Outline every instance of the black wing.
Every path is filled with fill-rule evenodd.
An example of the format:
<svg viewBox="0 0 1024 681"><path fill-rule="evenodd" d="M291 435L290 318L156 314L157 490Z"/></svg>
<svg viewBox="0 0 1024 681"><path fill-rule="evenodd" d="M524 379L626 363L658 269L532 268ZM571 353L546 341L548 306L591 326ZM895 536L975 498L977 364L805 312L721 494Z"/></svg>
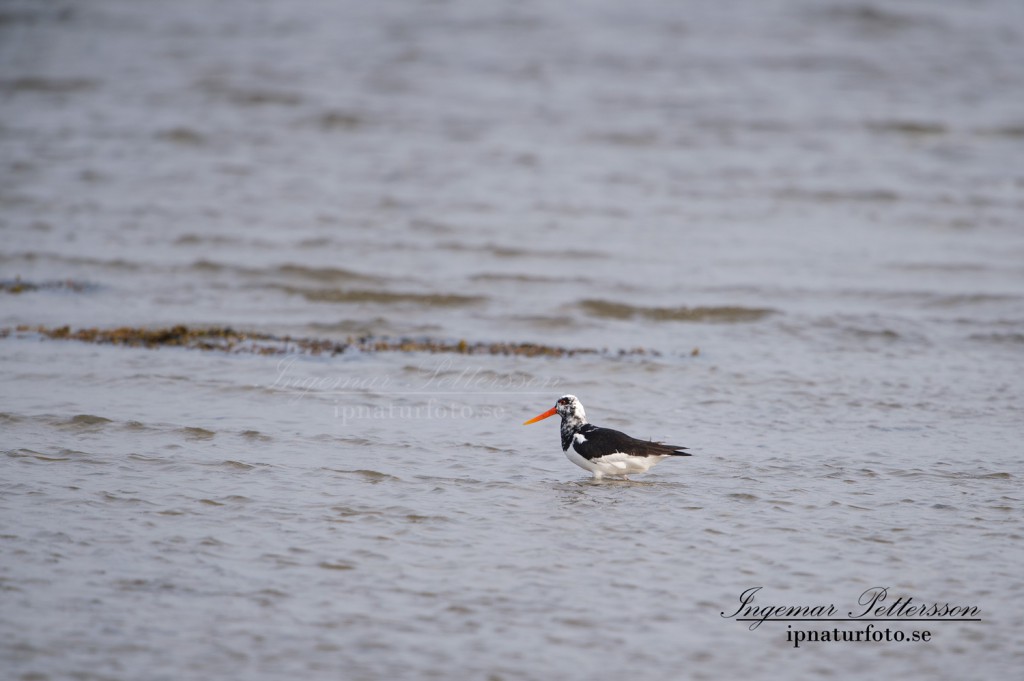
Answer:
<svg viewBox="0 0 1024 681"><path fill-rule="evenodd" d="M586 439L581 443L578 438L573 441L574 450L588 460L619 452L637 456L690 456L685 447L675 446L658 442L639 440L619 431L587 424L577 432Z"/></svg>

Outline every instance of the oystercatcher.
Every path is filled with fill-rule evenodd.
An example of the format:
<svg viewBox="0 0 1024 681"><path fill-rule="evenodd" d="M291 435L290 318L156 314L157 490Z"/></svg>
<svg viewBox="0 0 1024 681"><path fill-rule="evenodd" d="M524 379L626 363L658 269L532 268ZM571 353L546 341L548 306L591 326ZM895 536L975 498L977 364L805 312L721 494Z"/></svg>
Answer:
<svg viewBox="0 0 1024 681"><path fill-rule="evenodd" d="M558 399L553 408L527 421L522 425L528 425L557 414L561 416L561 440L563 450L570 461L593 473L593 479L598 480L606 475L619 477L628 480L628 474L643 473L668 456L690 456L685 447L674 446L658 442L639 440L615 430L596 426L587 422L583 406L574 395L565 395Z"/></svg>

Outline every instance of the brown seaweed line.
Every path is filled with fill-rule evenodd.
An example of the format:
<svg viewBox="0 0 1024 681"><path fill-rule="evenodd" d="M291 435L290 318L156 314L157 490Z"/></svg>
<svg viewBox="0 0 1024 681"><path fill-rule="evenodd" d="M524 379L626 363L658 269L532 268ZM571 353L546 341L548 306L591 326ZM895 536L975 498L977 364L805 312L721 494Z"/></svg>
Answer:
<svg viewBox="0 0 1024 681"><path fill-rule="evenodd" d="M321 339L282 337L263 333L237 331L229 327L196 328L183 325L161 328L120 327L111 329L87 328L72 330L69 326L55 327L20 325L13 329L0 329L0 338L16 335L38 334L51 340L71 340L90 343L152 348L173 347L230 352L245 352L264 355L303 353L314 355L335 355L350 351L366 352L451 353L477 355L501 355L563 357L578 355L660 356L658 351L640 347L613 351L590 348L570 348L533 343L448 341L435 339L388 338L368 336L350 337L344 342Z"/></svg>

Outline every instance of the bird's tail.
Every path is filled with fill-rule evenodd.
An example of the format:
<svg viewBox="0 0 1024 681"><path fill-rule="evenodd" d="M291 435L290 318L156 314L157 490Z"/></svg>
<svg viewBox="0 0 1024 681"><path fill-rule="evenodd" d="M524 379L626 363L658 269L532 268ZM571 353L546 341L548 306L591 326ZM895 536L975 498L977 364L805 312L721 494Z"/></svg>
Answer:
<svg viewBox="0 0 1024 681"><path fill-rule="evenodd" d="M691 456L686 447L671 445L658 442L651 443L658 448L660 454L671 456Z"/></svg>

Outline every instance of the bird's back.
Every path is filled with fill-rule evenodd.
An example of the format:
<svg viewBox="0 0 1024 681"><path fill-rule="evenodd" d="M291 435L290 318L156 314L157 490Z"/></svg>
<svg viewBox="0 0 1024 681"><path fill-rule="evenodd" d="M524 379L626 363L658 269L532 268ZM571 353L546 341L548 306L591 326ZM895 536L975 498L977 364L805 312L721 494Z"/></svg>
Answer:
<svg viewBox="0 0 1024 681"><path fill-rule="evenodd" d="M588 459L592 459L617 453L643 457L656 456L690 456L685 447L670 445L663 443L646 440L639 440L617 430L587 424L578 431L578 435L573 442L574 449L582 456Z"/></svg>

